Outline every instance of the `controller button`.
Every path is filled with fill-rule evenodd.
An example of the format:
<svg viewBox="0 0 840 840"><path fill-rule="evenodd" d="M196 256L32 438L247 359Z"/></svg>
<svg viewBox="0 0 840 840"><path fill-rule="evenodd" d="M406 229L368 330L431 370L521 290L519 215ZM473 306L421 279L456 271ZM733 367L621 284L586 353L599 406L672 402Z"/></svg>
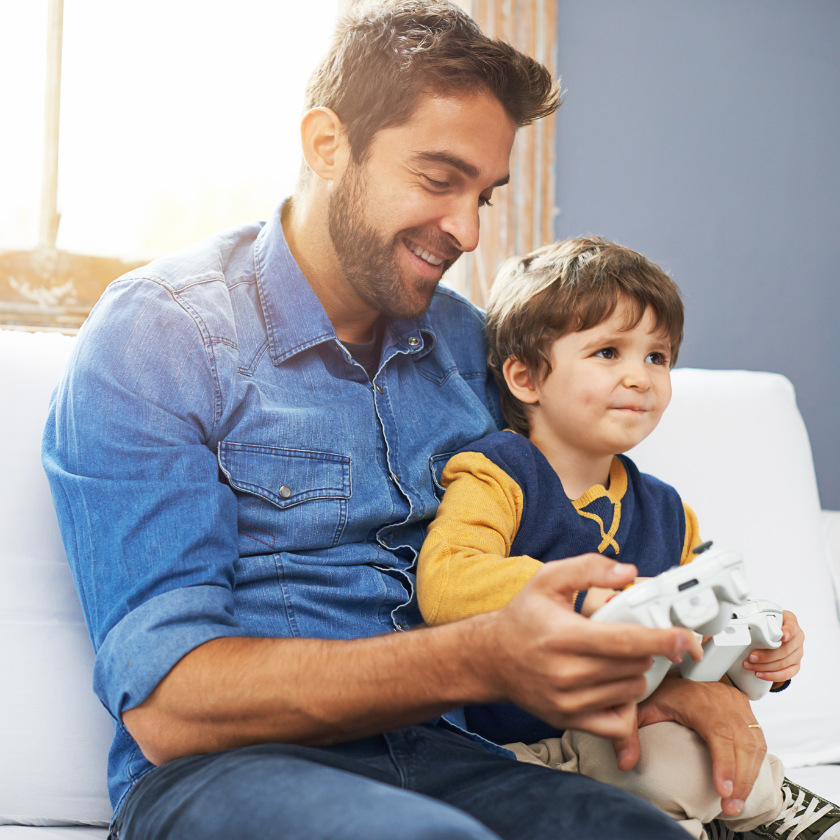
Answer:
<svg viewBox="0 0 840 840"><path fill-rule="evenodd" d="M719 614L719 606L716 596L712 590L707 589L695 594L693 592L690 597L684 597L677 600L672 604L672 610L678 622L687 627L696 627L714 618Z"/></svg>

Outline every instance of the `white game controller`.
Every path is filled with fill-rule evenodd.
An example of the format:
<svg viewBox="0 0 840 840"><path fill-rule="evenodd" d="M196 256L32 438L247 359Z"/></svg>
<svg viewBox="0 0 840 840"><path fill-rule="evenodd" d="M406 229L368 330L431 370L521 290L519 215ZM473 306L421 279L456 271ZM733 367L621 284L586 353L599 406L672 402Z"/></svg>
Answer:
<svg viewBox="0 0 840 840"><path fill-rule="evenodd" d="M704 658L698 663L686 658L679 668L683 677L697 681L717 681L724 675L752 701L761 699L771 688L773 682L757 678L756 674L745 669L742 665L754 649L775 649L781 645L783 616L781 607L773 602L762 600L756 600L734 608L729 624L704 644Z"/></svg>
<svg viewBox="0 0 840 840"><path fill-rule="evenodd" d="M736 606L746 603L749 593L742 556L738 552L725 550L707 550L711 543L698 547L702 553L690 564L674 567L649 580L643 581L619 593L594 613L590 620L638 624L653 628L686 627L704 635L715 635L727 625ZM646 673L647 689L644 697L648 696L657 688L672 664L666 656L655 656L653 664Z"/></svg>

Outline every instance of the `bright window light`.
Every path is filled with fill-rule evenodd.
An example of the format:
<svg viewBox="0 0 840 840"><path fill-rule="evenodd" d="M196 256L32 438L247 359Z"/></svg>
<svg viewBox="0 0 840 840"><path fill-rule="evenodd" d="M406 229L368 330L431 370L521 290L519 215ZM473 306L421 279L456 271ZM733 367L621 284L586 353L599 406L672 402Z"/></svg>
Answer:
<svg viewBox="0 0 840 840"><path fill-rule="evenodd" d="M143 259L182 247L216 230L269 215L281 198L292 191L300 166L299 123L306 80L326 49L340 0L110 0L65 0L61 102L58 207L61 217L56 247L80 253ZM46 0L3 0L0 4L2 90L0 100L5 125L0 162L0 249L33 247L37 241L43 133L46 20Z"/></svg>

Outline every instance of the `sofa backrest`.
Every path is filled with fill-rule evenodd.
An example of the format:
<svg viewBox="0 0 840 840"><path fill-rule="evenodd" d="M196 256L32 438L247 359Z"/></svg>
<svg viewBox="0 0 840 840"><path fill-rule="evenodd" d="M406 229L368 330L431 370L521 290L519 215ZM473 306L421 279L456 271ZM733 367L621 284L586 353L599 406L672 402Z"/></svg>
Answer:
<svg viewBox="0 0 840 840"><path fill-rule="evenodd" d="M770 747L789 767L840 761L840 717L837 713L837 698L840 694L840 626L809 441L790 381L779 374L685 369L673 372L673 399L658 429L630 454L642 469L672 484L697 513L703 538L743 552L753 596L777 602L796 614L807 638L802 670L787 690L766 697L753 706Z"/></svg>

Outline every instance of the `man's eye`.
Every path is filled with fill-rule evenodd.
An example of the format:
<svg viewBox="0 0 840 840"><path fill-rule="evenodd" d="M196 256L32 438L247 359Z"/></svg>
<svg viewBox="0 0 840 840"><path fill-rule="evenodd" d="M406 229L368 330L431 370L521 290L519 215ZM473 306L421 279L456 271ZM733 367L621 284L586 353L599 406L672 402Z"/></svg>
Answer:
<svg viewBox="0 0 840 840"><path fill-rule="evenodd" d="M424 175L425 179L430 186L436 189L445 189L449 187L449 183L435 180L429 177Z"/></svg>
<svg viewBox="0 0 840 840"><path fill-rule="evenodd" d="M667 362L666 357L661 353L651 353L646 357L646 361L656 365L665 365Z"/></svg>
<svg viewBox="0 0 840 840"><path fill-rule="evenodd" d="M489 198L480 195L479 200L479 206L481 207L485 206L492 207L493 205Z"/></svg>
<svg viewBox="0 0 840 840"><path fill-rule="evenodd" d="M594 355L601 358L608 359L614 359L616 356L616 352L614 348L602 348L601 350L597 351Z"/></svg>

